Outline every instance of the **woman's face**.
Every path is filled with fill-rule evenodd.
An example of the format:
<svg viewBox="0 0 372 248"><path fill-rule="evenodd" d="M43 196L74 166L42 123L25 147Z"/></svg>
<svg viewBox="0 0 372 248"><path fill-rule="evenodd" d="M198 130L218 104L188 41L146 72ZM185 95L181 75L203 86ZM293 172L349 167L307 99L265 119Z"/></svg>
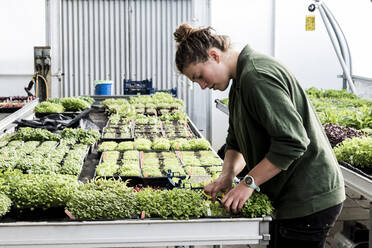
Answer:
<svg viewBox="0 0 372 248"><path fill-rule="evenodd" d="M229 74L227 68L220 60L212 56L205 62L197 63L190 64L184 69L183 74L187 76L190 80L199 84L202 89L208 88L210 89L223 91L228 87L230 79Z"/></svg>

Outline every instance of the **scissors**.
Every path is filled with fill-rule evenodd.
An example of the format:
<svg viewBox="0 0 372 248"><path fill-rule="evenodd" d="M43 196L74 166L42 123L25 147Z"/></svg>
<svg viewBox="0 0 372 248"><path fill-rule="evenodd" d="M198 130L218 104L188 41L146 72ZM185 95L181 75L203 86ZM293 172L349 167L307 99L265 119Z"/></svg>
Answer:
<svg viewBox="0 0 372 248"><path fill-rule="evenodd" d="M216 201L217 201L221 204L222 204L221 201L224 196L224 193L220 193L222 194L218 194L216 197ZM205 191L203 191L203 195L209 200L213 199L212 198L212 196L205 193Z"/></svg>

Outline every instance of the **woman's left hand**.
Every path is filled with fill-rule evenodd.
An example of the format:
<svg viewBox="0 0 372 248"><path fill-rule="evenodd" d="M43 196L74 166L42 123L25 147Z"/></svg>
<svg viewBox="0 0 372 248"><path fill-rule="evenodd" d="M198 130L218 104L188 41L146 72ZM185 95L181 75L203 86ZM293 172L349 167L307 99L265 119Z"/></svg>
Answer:
<svg viewBox="0 0 372 248"><path fill-rule="evenodd" d="M222 198L221 202L224 206L226 210L226 211L230 212L230 210L234 213L240 212L242 209L244 204L249 198L252 194L254 190L254 189L250 188L243 184L243 182L240 182L236 187L231 190Z"/></svg>

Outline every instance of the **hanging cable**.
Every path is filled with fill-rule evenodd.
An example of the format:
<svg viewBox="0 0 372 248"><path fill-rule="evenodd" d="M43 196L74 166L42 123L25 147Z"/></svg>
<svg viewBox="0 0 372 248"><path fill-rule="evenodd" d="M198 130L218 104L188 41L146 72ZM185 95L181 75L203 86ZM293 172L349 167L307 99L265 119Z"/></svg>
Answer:
<svg viewBox="0 0 372 248"><path fill-rule="evenodd" d="M38 73L35 75L36 81L35 90L35 94L38 98L39 96L39 78L41 78L44 84L45 90L45 100L47 100L49 98L48 93L48 88L47 81L44 76Z"/></svg>

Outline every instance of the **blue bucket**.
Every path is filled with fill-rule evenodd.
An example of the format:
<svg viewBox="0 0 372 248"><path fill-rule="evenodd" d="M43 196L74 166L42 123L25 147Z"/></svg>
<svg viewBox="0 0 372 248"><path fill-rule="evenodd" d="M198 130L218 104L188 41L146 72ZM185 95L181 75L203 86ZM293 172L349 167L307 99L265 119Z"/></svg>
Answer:
<svg viewBox="0 0 372 248"><path fill-rule="evenodd" d="M99 83L95 85L95 95L111 95L112 82L108 83L106 82L104 83Z"/></svg>

